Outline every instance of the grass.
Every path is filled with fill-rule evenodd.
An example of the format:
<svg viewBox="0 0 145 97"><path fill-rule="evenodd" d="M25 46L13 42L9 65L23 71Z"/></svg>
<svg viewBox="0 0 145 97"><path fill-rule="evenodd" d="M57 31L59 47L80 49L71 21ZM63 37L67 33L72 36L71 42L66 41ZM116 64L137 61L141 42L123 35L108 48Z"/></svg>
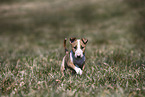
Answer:
<svg viewBox="0 0 145 97"><path fill-rule="evenodd" d="M37 0L26 0L16 1L12 0L6 1L2 0L0 6L0 70L0 94L2 97L9 96L13 97L22 96L53 96L79 96L84 97L88 96L109 97L141 97L145 96L145 61L144 30L145 32L144 21L144 2L140 0L112 0L108 2L107 0L89 0L91 1L84 0L79 2L75 0L71 1L61 0L45 0L41 1ZM84 37L88 38L89 40L86 51L86 66L83 75L71 75L69 71L65 74L65 77L61 78L60 67L61 62L64 55L63 42L64 37L74 37L74 36L79 38ZM69 49L69 41L67 45Z"/></svg>

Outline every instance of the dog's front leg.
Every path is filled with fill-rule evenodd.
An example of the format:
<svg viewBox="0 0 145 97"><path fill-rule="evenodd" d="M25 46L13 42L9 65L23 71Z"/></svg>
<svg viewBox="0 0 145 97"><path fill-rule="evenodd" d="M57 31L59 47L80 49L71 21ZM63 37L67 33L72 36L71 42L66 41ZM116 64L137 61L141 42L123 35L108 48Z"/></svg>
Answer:
<svg viewBox="0 0 145 97"><path fill-rule="evenodd" d="M77 74L83 75L82 74L83 71L79 68L75 66L72 62L68 62L68 64L67 62L68 66L75 70Z"/></svg>

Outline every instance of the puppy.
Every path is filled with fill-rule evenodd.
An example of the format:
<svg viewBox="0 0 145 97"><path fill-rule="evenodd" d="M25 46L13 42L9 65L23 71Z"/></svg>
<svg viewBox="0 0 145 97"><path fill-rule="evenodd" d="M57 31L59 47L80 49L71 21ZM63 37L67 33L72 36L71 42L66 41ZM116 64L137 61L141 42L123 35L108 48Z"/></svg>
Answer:
<svg viewBox="0 0 145 97"><path fill-rule="evenodd" d="M87 39L83 38L82 39L70 38L70 43L72 47L72 49L69 53L66 47L66 40L67 40L65 37L64 44L65 52L66 54L63 58L61 66L61 72L63 77L64 75L64 70L67 68L71 69L73 73L76 73L82 75L83 70L82 72L83 69L84 71L85 63L85 48L88 41Z"/></svg>

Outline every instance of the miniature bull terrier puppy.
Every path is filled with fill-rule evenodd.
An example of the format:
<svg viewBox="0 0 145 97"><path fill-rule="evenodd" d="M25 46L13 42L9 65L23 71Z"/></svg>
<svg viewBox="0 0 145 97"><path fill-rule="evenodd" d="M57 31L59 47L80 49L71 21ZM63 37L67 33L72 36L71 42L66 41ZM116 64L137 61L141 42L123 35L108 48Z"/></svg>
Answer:
<svg viewBox="0 0 145 97"><path fill-rule="evenodd" d="M66 40L67 40L65 37L64 44L65 52L66 54L63 58L61 66L61 72L63 77L64 75L64 70L67 68L71 69L72 71L77 73L78 74L82 75L83 70L82 72L83 69L84 71L85 63L85 48L88 41L87 39L83 38L82 39L70 38L70 43L72 47L72 49L69 53L66 47Z"/></svg>

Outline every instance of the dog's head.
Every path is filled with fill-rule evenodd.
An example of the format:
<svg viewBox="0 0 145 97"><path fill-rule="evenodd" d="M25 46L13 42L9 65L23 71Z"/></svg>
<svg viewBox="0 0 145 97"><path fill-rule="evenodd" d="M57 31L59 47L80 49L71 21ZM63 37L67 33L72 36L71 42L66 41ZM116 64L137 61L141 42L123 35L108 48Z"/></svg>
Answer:
<svg viewBox="0 0 145 97"><path fill-rule="evenodd" d="M72 50L75 55L75 58L82 58L84 55L86 45L88 41L87 39L83 38L82 39L70 38L70 42L72 46Z"/></svg>

